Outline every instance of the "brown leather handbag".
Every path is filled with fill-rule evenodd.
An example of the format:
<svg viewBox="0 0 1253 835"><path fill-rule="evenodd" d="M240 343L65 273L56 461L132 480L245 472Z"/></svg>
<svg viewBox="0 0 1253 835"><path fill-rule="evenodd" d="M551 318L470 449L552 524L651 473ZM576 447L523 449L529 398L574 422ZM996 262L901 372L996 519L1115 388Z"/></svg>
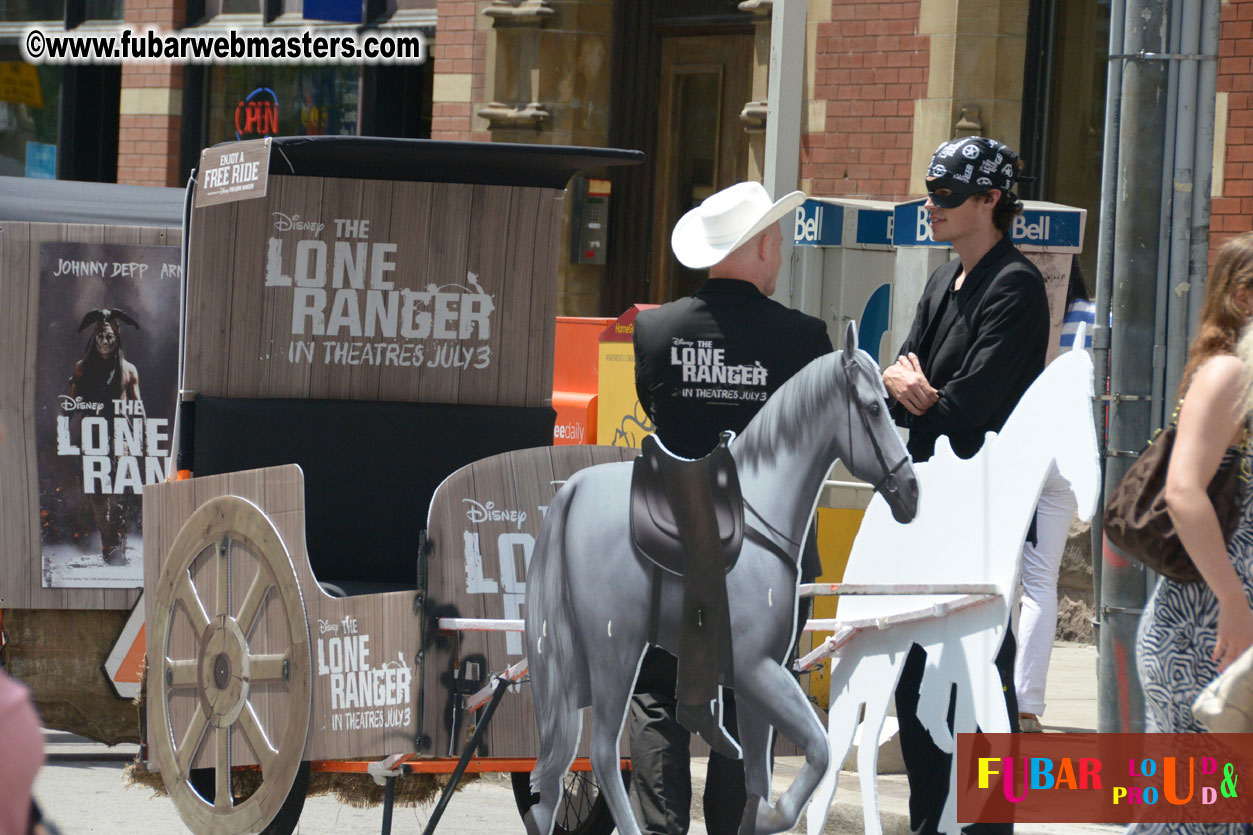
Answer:
<svg viewBox="0 0 1253 835"><path fill-rule="evenodd" d="M1150 443L1126 473L1107 502L1103 518L1104 534L1108 540L1127 556L1163 575L1180 582L1197 582L1203 579L1181 542L1167 510L1165 495L1166 476L1177 431L1176 423L1172 420ZM1244 455L1247 439L1235 456L1227 456L1210 483L1207 491L1216 512L1225 541L1229 541L1239 519L1244 482L1248 480Z"/></svg>

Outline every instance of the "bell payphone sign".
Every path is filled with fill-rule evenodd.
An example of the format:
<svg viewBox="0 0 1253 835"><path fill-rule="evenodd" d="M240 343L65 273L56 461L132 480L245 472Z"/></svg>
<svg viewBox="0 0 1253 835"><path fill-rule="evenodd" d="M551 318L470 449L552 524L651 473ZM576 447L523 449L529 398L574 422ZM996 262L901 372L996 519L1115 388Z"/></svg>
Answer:
<svg viewBox="0 0 1253 835"><path fill-rule="evenodd" d="M837 204L832 204L810 198L797 208L795 215L794 234L794 246L839 246L843 240L844 208Z"/></svg>
<svg viewBox="0 0 1253 835"><path fill-rule="evenodd" d="M872 209L862 208L857 213L855 229L855 242L860 245L886 247L891 245L893 239L895 219L893 211L886 209Z"/></svg>
<svg viewBox="0 0 1253 835"><path fill-rule="evenodd" d="M1022 213L1016 217L1010 231L1011 242L1020 247L1044 248L1051 251L1077 253L1081 251L1085 210L1053 204L1027 204ZM933 235L924 199L898 205L895 209L892 243L897 246L948 246L948 241L936 241Z"/></svg>

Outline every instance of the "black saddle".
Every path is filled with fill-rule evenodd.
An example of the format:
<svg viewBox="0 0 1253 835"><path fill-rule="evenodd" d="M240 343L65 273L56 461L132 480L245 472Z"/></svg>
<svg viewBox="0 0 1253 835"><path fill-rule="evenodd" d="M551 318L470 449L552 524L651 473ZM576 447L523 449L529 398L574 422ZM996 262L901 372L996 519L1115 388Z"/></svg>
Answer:
<svg viewBox="0 0 1253 835"><path fill-rule="evenodd" d="M716 519L721 566L729 572L739 557L744 531L744 507L735 463L728 446L732 433L723 433L719 445L708 455L695 461L679 458L670 453L651 435L644 438L640 455L634 461L631 488L631 533L637 552L658 567L680 576L686 574L688 563L682 533L688 526L704 524Z"/></svg>

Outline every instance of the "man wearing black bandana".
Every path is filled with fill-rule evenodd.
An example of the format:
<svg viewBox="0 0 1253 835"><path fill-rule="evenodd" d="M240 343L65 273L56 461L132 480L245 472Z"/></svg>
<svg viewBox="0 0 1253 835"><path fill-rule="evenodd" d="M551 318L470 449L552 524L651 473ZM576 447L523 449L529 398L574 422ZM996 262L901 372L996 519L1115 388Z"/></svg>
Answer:
<svg viewBox="0 0 1253 835"><path fill-rule="evenodd" d="M1048 304L1041 273L1011 243L1007 234L1022 205L1012 191L1017 174L1018 156L1001 142L981 137L968 137L941 144L933 156L927 174L928 199L925 205L935 241L949 243L959 256L937 269L925 285L911 329L895 363L884 369L883 378L896 422L910 430L908 448L916 463L932 457L938 436L947 434L955 454L966 459L977 453L988 431L998 432L1026 389L1044 368L1049 332ZM947 796L951 756L938 750L916 716L925 652L915 644L907 658L896 693L902 750L909 779L911 826L914 832L935 833ZM1002 680L1012 729L1017 730L1018 707L1013 685L1014 639L1009 629L995 663ZM980 824L964 828L969 833L1011 832L1011 824ZM953 722L953 704L949 706L949 723Z"/></svg>

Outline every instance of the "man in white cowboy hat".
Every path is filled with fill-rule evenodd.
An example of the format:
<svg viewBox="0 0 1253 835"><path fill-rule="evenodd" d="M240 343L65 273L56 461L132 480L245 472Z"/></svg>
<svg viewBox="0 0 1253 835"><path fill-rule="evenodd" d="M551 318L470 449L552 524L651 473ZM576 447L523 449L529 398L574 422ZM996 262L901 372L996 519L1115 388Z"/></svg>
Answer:
<svg viewBox="0 0 1253 835"><path fill-rule="evenodd" d="M746 181L716 193L678 220L670 240L677 259L691 269L709 269L709 278L694 295L640 313L635 322L636 394L666 447L682 457L701 458L714 449L723 430L742 431L772 393L814 358L833 351L824 322L771 300L780 266L781 220L789 218L806 196L797 190L774 202L760 183ZM677 659L664 650L650 647L642 663L631 708L632 796L643 832L652 835L683 835L688 831L691 797L689 731L677 720L681 705L676 700ZM706 829L712 835L731 835L737 831L746 800L742 763L714 752L710 756L704 800ZM802 574L811 579L820 570L812 535L802 565ZM724 691L723 725L734 735L734 700Z"/></svg>

